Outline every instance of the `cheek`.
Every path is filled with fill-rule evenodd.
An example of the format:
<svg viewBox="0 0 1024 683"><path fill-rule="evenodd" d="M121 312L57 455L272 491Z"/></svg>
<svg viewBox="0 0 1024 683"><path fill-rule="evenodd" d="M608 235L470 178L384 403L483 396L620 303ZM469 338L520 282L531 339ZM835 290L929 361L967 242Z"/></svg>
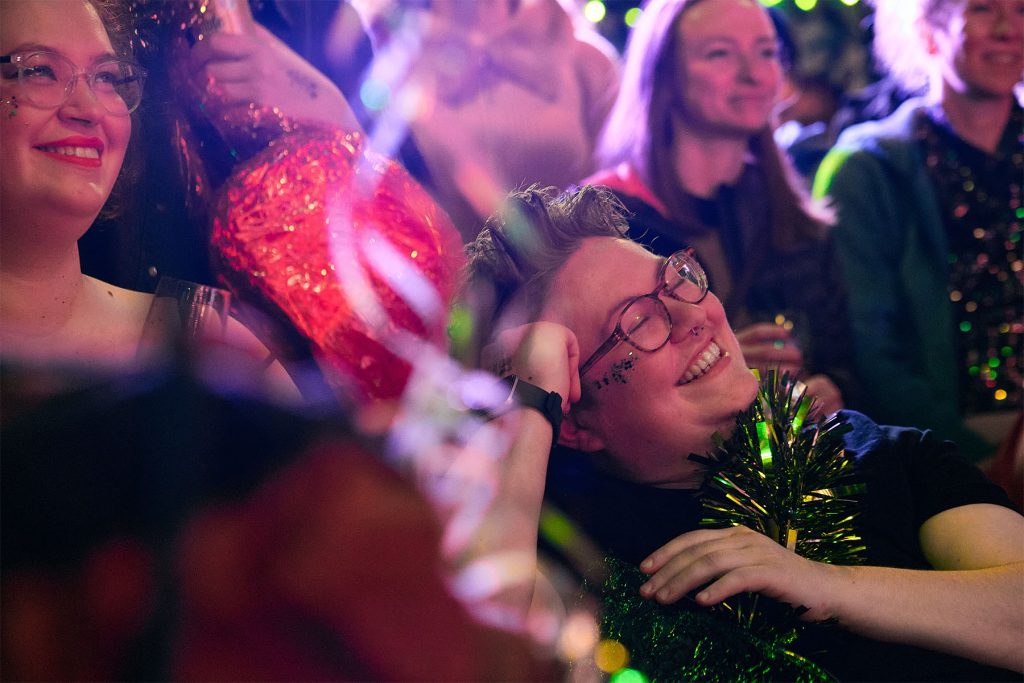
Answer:
<svg viewBox="0 0 1024 683"><path fill-rule="evenodd" d="M607 392L617 386L628 384L636 378L641 359L639 352L632 350L626 355L615 361L601 374L595 378L588 377L587 381L589 390L599 395Z"/></svg>

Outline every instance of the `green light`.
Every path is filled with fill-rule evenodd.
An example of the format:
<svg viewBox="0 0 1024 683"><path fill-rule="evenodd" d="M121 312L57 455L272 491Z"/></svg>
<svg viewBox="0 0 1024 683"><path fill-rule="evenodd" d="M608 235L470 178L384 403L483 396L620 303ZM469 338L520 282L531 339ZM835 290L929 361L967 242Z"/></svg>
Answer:
<svg viewBox="0 0 1024 683"><path fill-rule="evenodd" d="M860 0L841 0L841 1L844 5L852 7L858 4Z"/></svg>
<svg viewBox="0 0 1024 683"><path fill-rule="evenodd" d="M632 27L636 24L642 14L642 10L638 7L634 7L628 10L627 10L624 16L624 22L627 26Z"/></svg>
<svg viewBox="0 0 1024 683"><path fill-rule="evenodd" d="M768 7L773 7L779 5L783 0L760 0L762 5Z"/></svg>
<svg viewBox="0 0 1024 683"><path fill-rule="evenodd" d="M968 371L971 376L978 376L981 369L977 366L973 366L973 365L969 367Z"/></svg>
<svg viewBox="0 0 1024 683"><path fill-rule="evenodd" d="M799 9L806 12L814 9L817 4L817 0L794 0L794 3L797 7Z"/></svg>
<svg viewBox="0 0 1024 683"><path fill-rule="evenodd" d="M1013 348L1009 346L1003 346L1001 349L1001 354L1005 357L1010 357L1013 353Z"/></svg>
<svg viewBox="0 0 1024 683"><path fill-rule="evenodd" d="M609 683L648 683L647 677L642 673L634 669L624 668L611 675L609 679Z"/></svg>
<svg viewBox="0 0 1024 683"><path fill-rule="evenodd" d="M1019 218L1024 219L1024 207L1020 207L1016 209L1015 213L1017 218Z"/></svg>
<svg viewBox="0 0 1024 683"><path fill-rule="evenodd" d="M1001 361L997 358L993 357L988 359L988 364L990 368L995 368L999 367Z"/></svg>
<svg viewBox="0 0 1024 683"><path fill-rule="evenodd" d="M972 328L971 322L965 321L960 323L959 328L962 332L969 332Z"/></svg>
<svg viewBox="0 0 1024 683"><path fill-rule="evenodd" d="M565 516L555 512L550 511L546 511L541 513L540 524L540 530L543 536L557 547L564 548L574 541L576 537L575 529L572 524Z"/></svg>
<svg viewBox="0 0 1024 683"><path fill-rule="evenodd" d="M583 11L584 17L589 21L596 24L603 20L606 14L606 8L602 0L589 0L585 5Z"/></svg>

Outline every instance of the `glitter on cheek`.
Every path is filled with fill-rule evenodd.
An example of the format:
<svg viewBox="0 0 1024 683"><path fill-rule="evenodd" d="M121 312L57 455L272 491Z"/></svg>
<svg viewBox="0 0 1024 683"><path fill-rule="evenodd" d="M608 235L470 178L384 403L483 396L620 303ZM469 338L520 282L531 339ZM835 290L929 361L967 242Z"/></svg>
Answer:
<svg viewBox="0 0 1024 683"><path fill-rule="evenodd" d="M627 374L635 369L638 360L634 352L630 351L625 359L617 362L612 365L609 372L604 374L602 377L591 383L594 390L599 390L607 386L611 383L626 384L630 381Z"/></svg>

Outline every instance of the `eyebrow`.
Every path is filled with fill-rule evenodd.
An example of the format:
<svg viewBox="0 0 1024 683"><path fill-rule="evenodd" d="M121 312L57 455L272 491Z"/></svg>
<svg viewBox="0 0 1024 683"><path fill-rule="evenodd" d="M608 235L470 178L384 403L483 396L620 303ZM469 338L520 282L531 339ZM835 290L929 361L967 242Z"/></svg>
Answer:
<svg viewBox="0 0 1024 683"><path fill-rule="evenodd" d="M21 53L32 52L50 52L58 54L70 60L70 57L64 52L58 48L40 43L24 43L17 46L6 54L12 55ZM109 58L117 58L117 55L112 51L105 51L94 55L88 63L93 64Z"/></svg>

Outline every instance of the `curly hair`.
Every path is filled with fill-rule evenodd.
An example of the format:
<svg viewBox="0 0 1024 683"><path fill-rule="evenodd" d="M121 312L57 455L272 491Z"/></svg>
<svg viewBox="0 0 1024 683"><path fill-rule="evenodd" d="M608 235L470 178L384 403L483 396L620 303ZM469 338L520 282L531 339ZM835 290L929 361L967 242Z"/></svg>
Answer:
<svg viewBox="0 0 1024 683"><path fill-rule="evenodd" d="M142 145L137 141L141 139L142 118L138 109L130 115L133 133L129 142L121 170L109 196L99 215L100 219L114 219L124 214L132 202L133 190L141 176L143 164ZM129 4L126 0L87 0L95 9L105 28L115 54L121 57L132 57L134 53L134 23Z"/></svg>
<svg viewBox="0 0 1024 683"><path fill-rule="evenodd" d="M553 187L534 186L510 194L499 212L489 219L476 239L466 246L467 261L458 298L459 305L469 311L474 322L468 361L475 362L476 355L488 336L514 318L518 324L536 320L549 295L551 284L568 258L579 249L585 239L593 237L624 237L628 228L623 205L609 190L588 185L571 192L563 192Z"/></svg>

